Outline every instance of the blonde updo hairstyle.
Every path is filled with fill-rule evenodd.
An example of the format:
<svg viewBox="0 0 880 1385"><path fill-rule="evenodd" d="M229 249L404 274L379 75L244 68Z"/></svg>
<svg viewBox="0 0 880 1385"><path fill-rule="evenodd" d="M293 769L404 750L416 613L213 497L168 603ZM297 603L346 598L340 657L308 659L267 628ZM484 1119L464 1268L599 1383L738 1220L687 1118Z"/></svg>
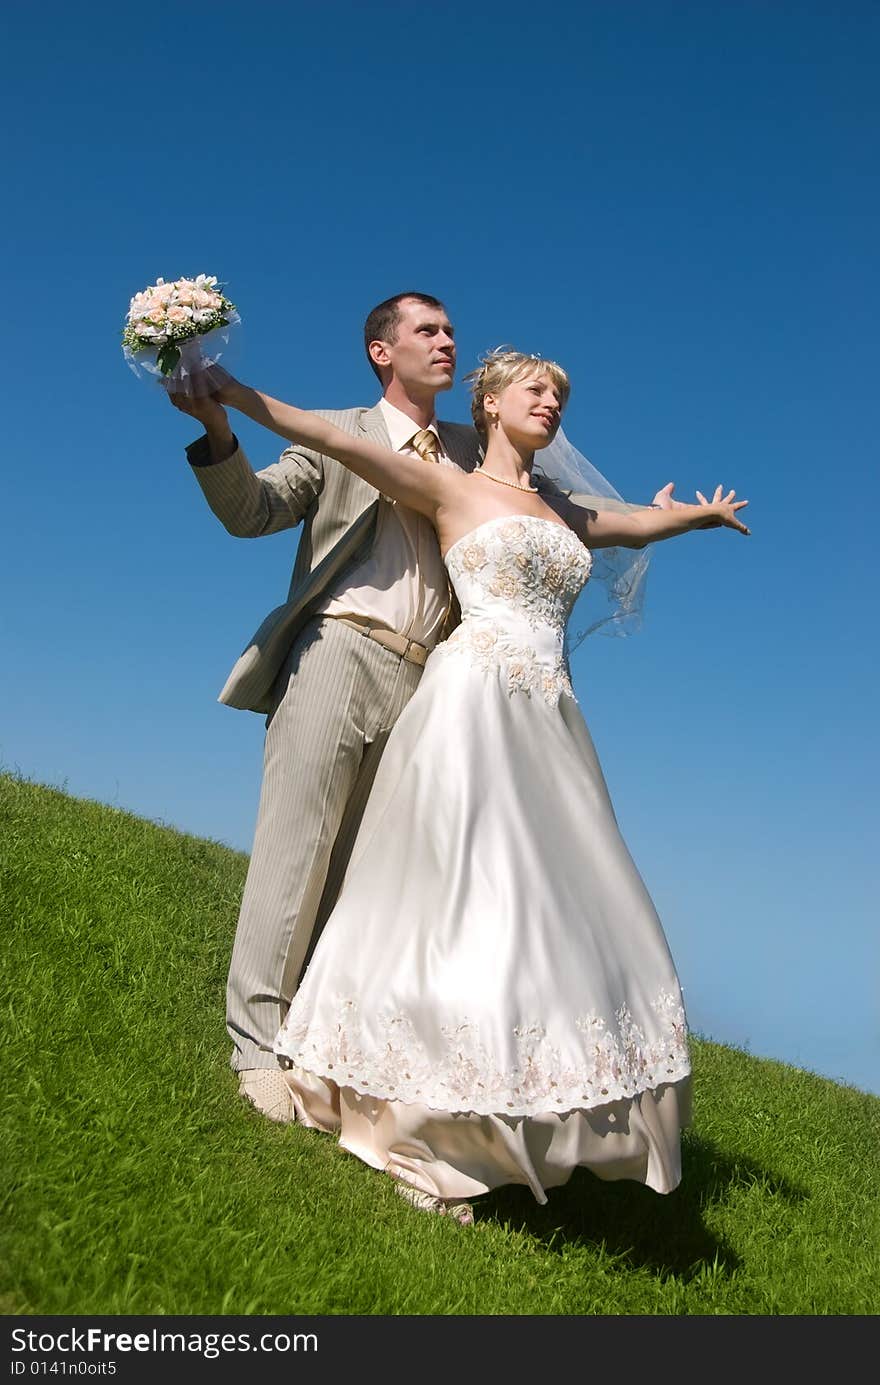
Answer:
<svg viewBox="0 0 880 1385"><path fill-rule="evenodd" d="M488 438L488 422L484 406L485 397L490 394L497 396L510 384L528 377L544 375L548 376L559 392L560 408L564 409L570 394L570 380L566 371L557 363L533 354L526 354L505 346L497 348L481 358L481 365L464 377L471 386L471 409L474 425L484 444Z"/></svg>

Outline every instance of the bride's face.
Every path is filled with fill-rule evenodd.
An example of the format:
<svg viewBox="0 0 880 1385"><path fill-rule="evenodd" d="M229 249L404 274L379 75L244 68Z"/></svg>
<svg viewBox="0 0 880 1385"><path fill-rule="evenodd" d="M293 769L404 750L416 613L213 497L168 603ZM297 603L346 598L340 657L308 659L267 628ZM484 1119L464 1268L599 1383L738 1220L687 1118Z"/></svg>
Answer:
<svg viewBox="0 0 880 1385"><path fill-rule="evenodd" d="M537 450L547 446L555 436L561 420L562 404L558 388L546 374L536 373L511 382L497 396L487 395L484 404L486 415L498 417L498 425L513 444Z"/></svg>

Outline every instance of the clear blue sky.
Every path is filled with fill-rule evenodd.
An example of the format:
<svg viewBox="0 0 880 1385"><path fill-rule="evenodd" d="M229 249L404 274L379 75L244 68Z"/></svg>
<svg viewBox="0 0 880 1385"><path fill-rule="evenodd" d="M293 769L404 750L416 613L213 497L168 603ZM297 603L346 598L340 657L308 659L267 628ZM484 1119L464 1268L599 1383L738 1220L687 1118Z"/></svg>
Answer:
<svg viewBox="0 0 880 1385"><path fill-rule="evenodd" d="M377 394L359 342L365 312L386 295L411 286L442 296L459 328L460 376L484 349L505 341L562 360L575 379L565 430L629 499L645 500L672 478L682 499L722 481L750 499L751 539L710 531L656 548L643 633L630 640L591 639L575 654L574 677L630 848L660 909L697 1031L880 1093L880 965L877 922L876 548L880 10L874 3L514 3L486 8L454 1L436 7L402 3L20 6L4 15L5 269L3 608L0 762L33 778L249 850L261 778L262 719L215 702L230 665L266 612L285 597L296 534L236 541L211 516L182 456L192 426L124 365L118 336L130 295L159 276L217 273L243 315L238 371L253 383L305 406L369 404ZM281 445L249 424L238 429L255 466L275 460ZM444 417L468 417L462 384L444 399Z"/></svg>

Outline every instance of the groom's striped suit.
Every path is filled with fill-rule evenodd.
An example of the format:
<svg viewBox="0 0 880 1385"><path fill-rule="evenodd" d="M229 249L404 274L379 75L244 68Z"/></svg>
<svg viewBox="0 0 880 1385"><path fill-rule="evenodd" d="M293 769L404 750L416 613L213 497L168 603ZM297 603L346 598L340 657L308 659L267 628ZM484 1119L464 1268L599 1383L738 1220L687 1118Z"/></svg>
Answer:
<svg viewBox="0 0 880 1385"><path fill-rule="evenodd" d="M234 536L255 537L303 524L288 599L268 615L236 663L219 697L222 703L267 714L263 785L253 850L244 892L229 977L227 1022L234 1045L233 1067L243 1069L277 1066L271 1045L295 990L311 942L334 903L369 789L390 729L419 682L421 667L363 636L341 620L316 616L375 553L381 507L387 504L372 487L332 459L300 447L287 448L277 463L255 474L240 448L221 462L212 462L206 437L186 449L189 461L212 510ZM391 445L381 405L321 414L340 428ZM478 462L478 438L471 427L440 422L436 428L448 459L468 471Z"/></svg>

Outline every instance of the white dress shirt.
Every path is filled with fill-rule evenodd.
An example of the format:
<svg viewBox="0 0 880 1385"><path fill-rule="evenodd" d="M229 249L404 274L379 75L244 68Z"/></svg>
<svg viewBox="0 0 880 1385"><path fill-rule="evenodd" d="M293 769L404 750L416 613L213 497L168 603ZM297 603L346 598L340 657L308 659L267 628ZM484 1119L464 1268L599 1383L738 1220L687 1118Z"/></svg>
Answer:
<svg viewBox="0 0 880 1385"><path fill-rule="evenodd" d="M428 519L412 509L383 497L380 501L375 542L370 556L346 577L344 586L331 591L317 609L316 614L369 618L430 649L435 645L449 605L449 585L435 530ZM383 397L379 405L386 424L393 451L415 453L410 443L421 428ZM438 463L424 462L424 466L437 465L455 466L443 448L434 420L428 427L437 435L440 450Z"/></svg>

